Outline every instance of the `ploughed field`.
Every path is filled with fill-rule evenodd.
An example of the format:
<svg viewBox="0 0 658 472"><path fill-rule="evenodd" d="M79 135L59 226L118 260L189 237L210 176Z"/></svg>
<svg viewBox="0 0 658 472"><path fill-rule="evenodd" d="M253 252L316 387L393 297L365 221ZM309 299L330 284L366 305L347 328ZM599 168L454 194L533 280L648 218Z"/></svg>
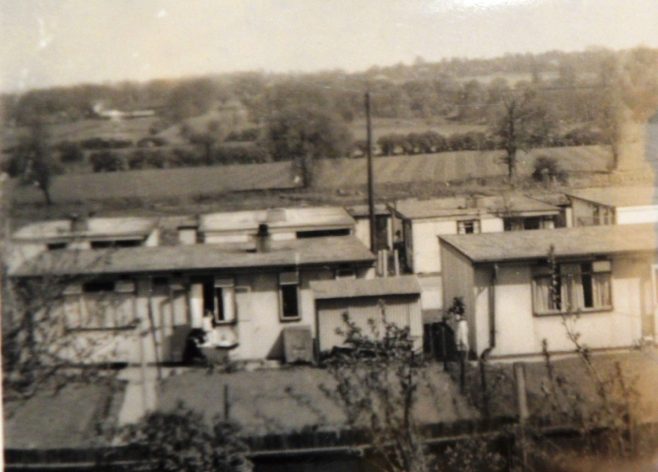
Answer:
<svg viewBox="0 0 658 472"><path fill-rule="evenodd" d="M203 195L216 195L226 192L283 189L299 187L300 182L294 178L291 162L277 162L272 163L171 169L157 169L89 174L67 174L54 177L51 188L52 199L57 203L128 198L154 199ZM431 182L443 183L468 179L502 176L507 174L507 169L502 160L504 153L500 151L464 151L422 155L381 157L374 158L375 180L377 184ZM536 149L518 156L518 169L521 176L532 173L534 160L540 156L555 157L561 167L570 172L604 172L611 161L610 151L605 146L581 146L556 148ZM358 187L366 184L366 159L361 158L322 160L316 162L314 184L319 189ZM43 196L37 187L14 184L11 190L15 203L35 203L43 201Z"/></svg>

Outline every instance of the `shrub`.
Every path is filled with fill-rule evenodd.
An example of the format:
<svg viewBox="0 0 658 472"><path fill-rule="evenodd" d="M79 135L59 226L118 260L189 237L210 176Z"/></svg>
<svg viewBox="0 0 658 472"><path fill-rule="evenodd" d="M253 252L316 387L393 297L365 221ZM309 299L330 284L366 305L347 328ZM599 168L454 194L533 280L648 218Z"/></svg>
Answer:
<svg viewBox="0 0 658 472"><path fill-rule="evenodd" d="M110 151L99 151L90 155L90 161L94 172L112 172L124 170L124 162L117 154Z"/></svg>
<svg viewBox="0 0 658 472"><path fill-rule="evenodd" d="M556 180L564 183L568 178L567 172L560 167L556 158L545 156L538 156L534 163L534 170L532 174L533 179L540 182L548 182Z"/></svg>
<svg viewBox="0 0 658 472"><path fill-rule="evenodd" d="M74 163L83 161L84 157L84 153L81 147L76 143L66 141L61 143L57 147L61 161L65 163Z"/></svg>
<svg viewBox="0 0 658 472"><path fill-rule="evenodd" d="M137 424L127 426L123 432L123 439L128 443L143 448L149 463L144 470L153 471L224 471L247 472L252 470L253 466L247 457L248 447L239 437L239 428L233 423L215 417L211 428L204 419L203 415L179 403L174 410L167 412L153 412L148 414Z"/></svg>

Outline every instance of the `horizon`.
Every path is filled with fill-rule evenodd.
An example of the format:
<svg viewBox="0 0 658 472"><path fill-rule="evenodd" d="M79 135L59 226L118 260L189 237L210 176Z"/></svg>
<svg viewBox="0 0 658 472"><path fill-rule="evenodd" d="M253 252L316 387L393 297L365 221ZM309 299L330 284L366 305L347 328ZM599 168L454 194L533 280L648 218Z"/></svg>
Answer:
<svg viewBox="0 0 658 472"><path fill-rule="evenodd" d="M30 90L86 84L144 83L152 81L252 72L271 74L305 74L340 70L346 73L364 72L373 67L388 67L402 63L409 66L419 57L430 63L453 59L489 59L509 54L538 54L555 50L567 52L582 51L592 47L620 50L643 46L658 47L658 1L638 0L629 6L618 0L450 0L365 2L340 9L340 2L325 3L318 0L261 0L249 3L205 0L188 4L171 0L96 2L69 0L40 2L33 0L17 3L1 2L0 61L4 67L0 79L0 94L15 94Z"/></svg>

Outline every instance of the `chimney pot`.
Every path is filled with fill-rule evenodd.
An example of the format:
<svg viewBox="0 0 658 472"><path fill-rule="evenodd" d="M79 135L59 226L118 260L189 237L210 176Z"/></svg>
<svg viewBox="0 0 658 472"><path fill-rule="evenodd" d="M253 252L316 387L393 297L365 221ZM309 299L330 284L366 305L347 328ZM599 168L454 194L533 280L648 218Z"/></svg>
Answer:
<svg viewBox="0 0 658 472"><path fill-rule="evenodd" d="M271 248L271 236L268 225L264 223L259 224L258 231L256 235L256 252L268 252Z"/></svg>

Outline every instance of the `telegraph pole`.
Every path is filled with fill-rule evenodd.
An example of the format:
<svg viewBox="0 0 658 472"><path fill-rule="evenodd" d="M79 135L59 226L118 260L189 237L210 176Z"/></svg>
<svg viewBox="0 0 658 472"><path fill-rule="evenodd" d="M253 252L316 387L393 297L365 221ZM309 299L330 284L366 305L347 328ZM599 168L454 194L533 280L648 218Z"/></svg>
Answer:
<svg viewBox="0 0 658 472"><path fill-rule="evenodd" d="M368 198L369 216L370 238L370 248L373 253L376 251L376 239L375 216L374 193L374 178L372 156L372 130L371 117L370 94L369 91L365 93L365 106L367 130L367 161L368 183Z"/></svg>

